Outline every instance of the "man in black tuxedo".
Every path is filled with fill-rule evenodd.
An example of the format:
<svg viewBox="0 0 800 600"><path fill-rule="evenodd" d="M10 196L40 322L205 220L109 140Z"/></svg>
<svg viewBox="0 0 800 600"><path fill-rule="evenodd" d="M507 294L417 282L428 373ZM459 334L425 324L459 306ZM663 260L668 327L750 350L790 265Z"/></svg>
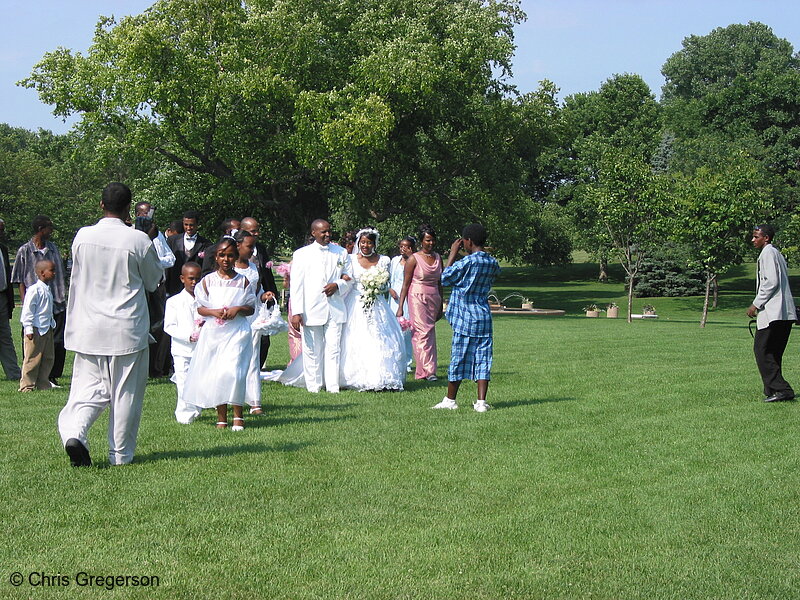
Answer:
<svg viewBox="0 0 800 600"><path fill-rule="evenodd" d="M260 243L259 239L260 231L260 226L257 220L252 217L244 217L241 221L241 229L250 232L256 239L255 251L251 259L257 266L259 274L260 284L264 291L271 291L278 298L278 292L272 269L266 265L270 262L268 250L264 244ZM260 360L259 364L264 367L270 345L270 340L269 336L262 336L260 350Z"/></svg>
<svg viewBox="0 0 800 600"><path fill-rule="evenodd" d="M175 265L166 271L166 287L168 296L175 295L184 289L180 277L181 271L184 264L191 261L202 264L205 251L212 245L211 241L198 234L199 214L195 211L187 211L183 216L183 223L184 233L172 236L167 240L170 247L175 256Z"/></svg>
<svg viewBox="0 0 800 600"><path fill-rule="evenodd" d="M0 360L6 376L10 380L20 381L21 372L15 350L9 321L12 317L14 306L14 293L11 281L11 271L7 248L3 243L5 239L5 222L0 219L0 268Z"/></svg>

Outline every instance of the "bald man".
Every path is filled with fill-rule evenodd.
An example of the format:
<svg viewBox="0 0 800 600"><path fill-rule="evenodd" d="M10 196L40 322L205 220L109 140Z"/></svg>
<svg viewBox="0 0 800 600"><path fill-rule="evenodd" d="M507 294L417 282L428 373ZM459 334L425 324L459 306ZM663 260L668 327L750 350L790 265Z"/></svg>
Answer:
<svg viewBox="0 0 800 600"><path fill-rule="evenodd" d="M344 248L331 244L331 226L326 220L318 219L311 224L311 232L314 242L295 251L293 255L290 288L293 313L290 325L302 334L302 350L305 385L308 391L318 393L324 384L328 392L336 394L339 390L340 351L341 332L347 317L343 296L348 290L353 273L352 266Z"/></svg>

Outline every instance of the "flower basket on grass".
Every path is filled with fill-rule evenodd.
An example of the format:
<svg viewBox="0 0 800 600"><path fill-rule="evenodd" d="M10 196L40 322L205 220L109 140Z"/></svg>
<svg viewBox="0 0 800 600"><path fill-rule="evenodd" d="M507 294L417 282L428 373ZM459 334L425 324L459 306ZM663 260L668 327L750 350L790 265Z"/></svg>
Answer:
<svg viewBox="0 0 800 600"><path fill-rule="evenodd" d="M606 310L606 314L607 318L617 318L618 314L619 308L617 304L612 302L608 304Z"/></svg>
<svg viewBox="0 0 800 600"><path fill-rule="evenodd" d="M583 308L587 318L588 317L595 317L593 318L599 317L599 313L600 311L596 304L590 304Z"/></svg>

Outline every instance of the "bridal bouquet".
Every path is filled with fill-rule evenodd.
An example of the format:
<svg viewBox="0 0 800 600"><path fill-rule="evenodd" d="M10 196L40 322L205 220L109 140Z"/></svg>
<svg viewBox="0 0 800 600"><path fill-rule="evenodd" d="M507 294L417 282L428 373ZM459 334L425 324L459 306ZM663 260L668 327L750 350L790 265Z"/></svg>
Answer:
<svg viewBox="0 0 800 600"><path fill-rule="evenodd" d="M390 273L384 268L380 268L376 267L371 269L362 275L360 281L364 291L361 296L362 306L365 313L370 314L376 299L378 295L386 293L389 287Z"/></svg>

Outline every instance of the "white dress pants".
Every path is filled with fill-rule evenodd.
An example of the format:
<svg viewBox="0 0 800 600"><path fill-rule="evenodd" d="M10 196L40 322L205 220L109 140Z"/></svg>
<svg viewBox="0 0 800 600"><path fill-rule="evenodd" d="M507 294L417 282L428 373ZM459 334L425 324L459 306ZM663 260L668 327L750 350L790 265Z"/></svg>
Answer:
<svg viewBox="0 0 800 600"><path fill-rule="evenodd" d="M200 415L201 409L186 403L183 398L183 392L191 357L179 356L173 355L174 372L170 380L176 384L177 392L177 401L175 413L176 420L180 423L185 424L190 424Z"/></svg>
<svg viewBox="0 0 800 600"><path fill-rule="evenodd" d="M314 393L319 391L324 383L327 391L334 393L339 391L340 356L342 323L329 322L320 326L302 326L303 367L305 383L308 391Z"/></svg>
<svg viewBox="0 0 800 600"><path fill-rule="evenodd" d="M135 353L117 356L94 355L75 353L70 393L67 403L59 414L58 423L59 432L63 443L72 438L76 438L89 449L88 430L106 407L110 408L108 433L109 447L109 461L111 465L123 465L132 461L136 444L144 394L148 376L149 348Z"/></svg>

